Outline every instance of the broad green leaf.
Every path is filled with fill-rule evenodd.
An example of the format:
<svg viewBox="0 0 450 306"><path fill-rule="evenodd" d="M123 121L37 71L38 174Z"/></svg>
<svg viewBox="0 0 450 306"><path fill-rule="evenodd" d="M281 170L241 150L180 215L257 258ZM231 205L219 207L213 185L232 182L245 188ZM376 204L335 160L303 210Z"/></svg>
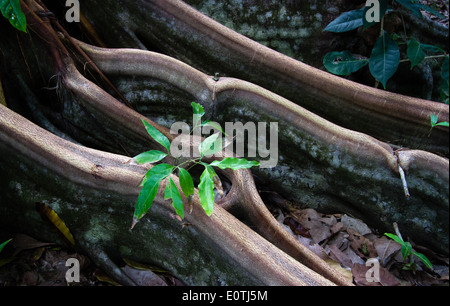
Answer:
<svg viewBox="0 0 450 306"><path fill-rule="evenodd" d="M420 3L416 3L416 6L421 9L428 12L433 15L439 18L445 18L444 16L437 11L435 10L430 7Z"/></svg>
<svg viewBox="0 0 450 306"><path fill-rule="evenodd" d="M428 6L422 4L415 0L394 0L397 2L401 4L407 8L412 11L413 15L417 16L415 17L423 18L423 16L420 10L422 10L421 9L430 13L440 18L444 18L444 16L437 11Z"/></svg>
<svg viewBox="0 0 450 306"><path fill-rule="evenodd" d="M343 13L325 27L324 31L334 32L338 33L342 32L346 32L357 28L363 25L364 9L365 8L354 10Z"/></svg>
<svg viewBox="0 0 450 306"><path fill-rule="evenodd" d="M327 70L332 73L338 75L348 75L358 70L370 62L366 59L357 59L347 50L340 52L336 51L327 53L323 59L323 63Z"/></svg>
<svg viewBox="0 0 450 306"><path fill-rule="evenodd" d="M12 25L17 29L24 32L27 32L26 29L27 24L25 15L24 14L21 9L20 5L19 0L0 0L0 9L2 13L3 16L10 21L11 25Z"/></svg>
<svg viewBox="0 0 450 306"><path fill-rule="evenodd" d="M160 173L158 174L149 176L142 188L139 194L135 208L133 219L132 228L136 223L136 222L144 216L150 208L153 202L153 201L157 194L159 187L160 182L170 174L164 175Z"/></svg>
<svg viewBox="0 0 450 306"><path fill-rule="evenodd" d="M440 122L435 125L437 126L442 126L449 127L449 122L445 121L444 122Z"/></svg>
<svg viewBox="0 0 450 306"><path fill-rule="evenodd" d="M430 116L430 122L432 127L436 126L438 119L438 117L436 115L432 114Z"/></svg>
<svg viewBox="0 0 450 306"><path fill-rule="evenodd" d="M200 178L200 184L198 185L200 202L207 215L209 216L212 214L214 205L214 184L213 179L211 176L210 172L206 166L205 169L202 174Z"/></svg>
<svg viewBox="0 0 450 306"><path fill-rule="evenodd" d="M215 177L219 177L218 176L214 169L210 164L204 163L202 162L201 164L204 166L209 173L210 176L213 180L214 182Z"/></svg>
<svg viewBox="0 0 450 306"><path fill-rule="evenodd" d="M6 245L7 244L13 239L10 239L0 244L0 253L2 250Z"/></svg>
<svg viewBox="0 0 450 306"><path fill-rule="evenodd" d="M181 196L177 187L172 179L173 178L169 178L169 181L166 185L166 187L164 197L167 201L167 199L172 199L172 204L174 208L176 213L183 219L184 219L184 209L182 200Z"/></svg>
<svg viewBox="0 0 450 306"><path fill-rule="evenodd" d="M415 66L419 64L424 60L426 55L422 48L420 43L414 38L411 38L409 42L408 41L407 55L411 63L411 70Z"/></svg>
<svg viewBox="0 0 450 306"><path fill-rule="evenodd" d="M223 149L222 144L222 140L220 137L218 140L220 133L216 133L206 138L199 146L199 151L202 157L206 155L211 155L216 153L222 150Z"/></svg>
<svg viewBox="0 0 450 306"><path fill-rule="evenodd" d="M224 169L228 168L233 170L250 168L254 166L258 166L260 162L254 161L249 161L244 158L231 158L227 157L222 160L218 161L214 161L209 165L219 167L220 169Z"/></svg>
<svg viewBox="0 0 450 306"><path fill-rule="evenodd" d="M404 242L401 238L394 234L389 233L385 233L385 235L393 240L398 243L402 245L404 244Z"/></svg>
<svg viewBox="0 0 450 306"><path fill-rule="evenodd" d="M407 0L394 0L410 10L413 14L414 15L419 18L423 18L422 14L418 5L415 1Z"/></svg>
<svg viewBox="0 0 450 306"><path fill-rule="evenodd" d="M157 142L162 145L166 149L169 154L170 150L170 142L167 138L166 136L165 136L159 131L154 127L145 121L145 119L142 119L142 121L149 135Z"/></svg>
<svg viewBox="0 0 450 306"><path fill-rule="evenodd" d="M148 179L153 176L166 176L170 175L174 168L172 165L163 163L155 166L150 169L145 175L142 182L142 185L145 184Z"/></svg>
<svg viewBox="0 0 450 306"><path fill-rule="evenodd" d="M188 171L182 168L179 168L179 180L181 188L186 198L190 197L189 196L194 194L194 185L193 180L191 176Z"/></svg>
<svg viewBox="0 0 450 306"><path fill-rule="evenodd" d="M168 200L171 199L172 195L171 196L170 183L167 183L165 187L164 194L164 200Z"/></svg>
<svg viewBox="0 0 450 306"><path fill-rule="evenodd" d="M370 23L367 19L369 11L370 9L373 13L376 8L368 6L365 6L363 14L363 28L364 30L370 27L375 24L379 23L386 13L388 6L388 1L386 0L380 0L378 1L379 5L378 10L379 16L380 21L370 21Z"/></svg>
<svg viewBox="0 0 450 306"><path fill-rule="evenodd" d="M445 51L441 48L440 47L428 44L421 44L421 48L426 52L437 53L445 53Z"/></svg>
<svg viewBox="0 0 450 306"><path fill-rule="evenodd" d="M401 247L401 250L403 258L405 259L409 256L411 255L412 249L412 245L408 242L404 242Z"/></svg>
<svg viewBox="0 0 450 306"><path fill-rule="evenodd" d="M209 120L205 120L205 121L201 123L201 126L206 126L208 125L221 132L223 135L228 136L219 124L215 122L213 122Z"/></svg>
<svg viewBox="0 0 450 306"><path fill-rule="evenodd" d="M166 158L167 154L157 150L152 150L140 154L134 157L134 159L137 163L141 164L148 163L153 163L162 160L165 156Z"/></svg>
<svg viewBox="0 0 450 306"><path fill-rule="evenodd" d="M412 254L413 254L421 260L428 268L432 269L433 267L431 263L427 257L423 254L416 252L412 252Z"/></svg>
<svg viewBox="0 0 450 306"><path fill-rule="evenodd" d="M194 102L192 102L191 105L193 109L193 113L196 115L199 115L200 117L204 115L205 113L203 106L198 103Z"/></svg>
<svg viewBox="0 0 450 306"><path fill-rule="evenodd" d="M446 121L442 122L438 122L438 117L436 115L432 114L430 116L430 122L432 127L438 126L442 126L449 127L449 122Z"/></svg>
<svg viewBox="0 0 450 306"><path fill-rule="evenodd" d="M200 125L201 119L202 117L205 113L203 106L195 102L192 102L191 105L193 109L193 129Z"/></svg>
<svg viewBox="0 0 450 306"><path fill-rule="evenodd" d="M369 67L372 75L379 81L383 84L384 88L386 88L386 84L389 79L394 75L397 70L399 64L400 58L400 52L397 44L390 36L385 30L382 36L380 36L374 46L371 56L369 60Z"/></svg>

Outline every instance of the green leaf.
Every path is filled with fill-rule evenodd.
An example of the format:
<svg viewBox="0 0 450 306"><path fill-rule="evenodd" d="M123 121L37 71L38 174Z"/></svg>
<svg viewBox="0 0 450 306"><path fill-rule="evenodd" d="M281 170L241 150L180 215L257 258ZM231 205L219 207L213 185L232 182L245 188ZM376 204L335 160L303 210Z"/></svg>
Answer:
<svg viewBox="0 0 450 306"><path fill-rule="evenodd" d="M135 208L133 219L133 223L132 228L135 223L145 215L150 208L156 195L158 191L160 182L165 178L171 174L169 173L165 173L154 171L154 175L150 174L156 166L147 172L145 182L139 194Z"/></svg>
<svg viewBox="0 0 450 306"><path fill-rule="evenodd" d="M194 185L193 180L191 176L188 171L182 168L179 168L179 180L181 188L186 198L190 197L189 196L194 194Z"/></svg>
<svg viewBox="0 0 450 306"><path fill-rule="evenodd" d="M26 27L27 25L26 18L24 14L21 9L20 5L19 0L0 0L0 9L1 11L3 16L10 21L11 25L12 25L17 29L26 33Z"/></svg>
<svg viewBox="0 0 450 306"><path fill-rule="evenodd" d="M228 168L233 170L250 168L254 166L258 166L260 162L254 161L249 161L244 158L234 158L227 157L220 161L214 161L209 165L219 167L220 169L224 169Z"/></svg>
<svg viewBox="0 0 450 306"><path fill-rule="evenodd" d="M435 10L430 7L420 3L416 3L416 6L421 9L428 12L433 15L439 18L445 18L444 16L437 11Z"/></svg>
<svg viewBox="0 0 450 306"><path fill-rule="evenodd" d="M440 122L435 125L439 126L442 126L449 127L449 122L445 121L444 122Z"/></svg>
<svg viewBox="0 0 450 306"><path fill-rule="evenodd" d="M363 25L364 9L363 7L362 9L354 10L343 13L325 27L324 31L335 32L335 33L346 32L357 28Z"/></svg>
<svg viewBox="0 0 450 306"><path fill-rule="evenodd" d="M177 187L172 179L173 178L169 178L169 182L166 185L164 197L164 199L172 199L172 204L174 208L176 213L183 219L184 219L184 209L182 200L181 196Z"/></svg>
<svg viewBox="0 0 450 306"><path fill-rule="evenodd" d="M433 267L431 263L427 257L423 254L416 252L412 252L412 254L413 254L421 260L428 268L432 269Z"/></svg>
<svg viewBox="0 0 450 306"><path fill-rule="evenodd" d="M430 116L430 122L432 127L436 126L438 119L438 117L436 115L432 114Z"/></svg>
<svg viewBox="0 0 450 306"><path fill-rule="evenodd" d="M430 116L430 122L432 127L438 126L442 126L449 127L449 122L446 121L442 122L438 122L438 117L436 115L432 114Z"/></svg>
<svg viewBox="0 0 450 306"><path fill-rule="evenodd" d="M383 35L379 37L373 48L371 56L369 60L369 67L372 75L379 81L383 84L384 88L386 88L386 84L389 79L394 75L397 70L399 64L400 58L400 52L397 44L390 36L385 30Z"/></svg>
<svg viewBox="0 0 450 306"><path fill-rule="evenodd" d="M200 184L198 185L200 202L207 215L209 216L212 214L214 205L214 184L213 179L209 170L207 166L205 166L205 169L202 174L200 178Z"/></svg>
<svg viewBox="0 0 450 306"><path fill-rule="evenodd" d="M203 106L195 102L192 102L191 105L193 109L193 113L196 115L199 115L200 117L204 115L205 113Z"/></svg>
<svg viewBox="0 0 450 306"><path fill-rule="evenodd" d="M367 17L367 13L371 8L371 10L375 9L373 7L365 6L363 14L363 30L367 29L368 28L375 24L380 23L378 22L369 22L366 17ZM380 22L386 13L388 6L388 1L386 0L379 0L379 14Z"/></svg>
<svg viewBox="0 0 450 306"><path fill-rule="evenodd" d="M423 16L418 5L415 1L407 0L394 0L410 10L411 10L412 14L419 18L423 18Z"/></svg>
<svg viewBox="0 0 450 306"><path fill-rule="evenodd" d="M393 240L398 243L402 245L404 244L404 242L401 238L394 234L389 233L385 233L385 235Z"/></svg>
<svg viewBox="0 0 450 306"><path fill-rule="evenodd" d="M415 66L419 64L424 60L426 55L422 48L421 44L415 39L411 38L409 42L408 41L407 55L411 63L411 70Z"/></svg>
<svg viewBox="0 0 450 306"><path fill-rule="evenodd" d="M412 245L408 242L404 242L402 245L401 250L403 258L404 259L411 255L412 251Z"/></svg>
<svg viewBox="0 0 450 306"><path fill-rule="evenodd" d="M1 244L0 245L0 253L2 250L6 245L7 244L13 239L10 239L6 241Z"/></svg>
<svg viewBox="0 0 450 306"><path fill-rule="evenodd" d="M134 159L137 163L141 164L148 163L153 163L162 160L165 156L166 158L167 154L157 150L152 150L140 154L134 157Z"/></svg>
<svg viewBox="0 0 450 306"><path fill-rule="evenodd" d="M203 106L195 102L192 102L191 105L193 109L193 115L194 113L193 120L193 129L200 125L201 119L202 117L205 113Z"/></svg>
<svg viewBox="0 0 450 306"><path fill-rule="evenodd" d="M141 184L142 185L144 185L147 180L151 177L153 176L160 175L166 176L170 175L174 168L175 167L169 164L163 163L164 164L160 164L153 167L146 173Z"/></svg>
<svg viewBox="0 0 450 306"><path fill-rule="evenodd" d="M209 120L205 120L205 121L201 123L201 126L210 126L219 131L225 136L228 136L219 124L215 122L213 122Z"/></svg>
<svg viewBox="0 0 450 306"><path fill-rule="evenodd" d="M428 44L421 44L421 48L426 52L435 53L445 53L445 51L441 48L440 47Z"/></svg>
<svg viewBox="0 0 450 306"><path fill-rule="evenodd" d="M202 157L206 155L211 155L216 153L222 150L223 149L222 144L222 140L220 137L218 140L220 133L216 133L206 138L199 146L199 151Z"/></svg>
<svg viewBox="0 0 450 306"><path fill-rule="evenodd" d="M157 142L162 145L166 149L169 154L170 150L170 142L166 136L165 136L159 131L154 127L145 121L145 119L141 119L149 135Z"/></svg>
<svg viewBox="0 0 450 306"><path fill-rule="evenodd" d="M347 50L340 52L336 51L327 53L324 57L323 63L327 70L332 73L338 75L348 75L358 70L370 62L366 59L357 59Z"/></svg>

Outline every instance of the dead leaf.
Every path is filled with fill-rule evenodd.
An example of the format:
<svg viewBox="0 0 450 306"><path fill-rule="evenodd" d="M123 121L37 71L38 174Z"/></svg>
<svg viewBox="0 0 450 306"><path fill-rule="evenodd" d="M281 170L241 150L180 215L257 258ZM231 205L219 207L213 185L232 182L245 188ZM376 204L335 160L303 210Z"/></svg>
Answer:
<svg viewBox="0 0 450 306"><path fill-rule="evenodd" d="M316 243L310 238L304 237L300 235L297 238L299 241L309 249L312 251L322 259L325 260L331 259L330 258L327 253L324 249L323 247Z"/></svg>
<svg viewBox="0 0 450 306"><path fill-rule="evenodd" d="M330 253L330 257L340 263L346 267L350 268L356 263L364 264L364 260L363 260L350 248L348 248L343 251L339 249L334 245L330 245L329 247Z"/></svg>
<svg viewBox="0 0 450 306"><path fill-rule="evenodd" d="M355 284L361 286L399 286L400 284L398 280L385 268L380 265L379 268L379 282L374 282L370 281L372 277L376 277L368 270L374 268L370 265L366 266L365 264L361 264L355 263L352 268L352 272ZM369 271L370 277L366 276Z"/></svg>
<svg viewBox="0 0 450 306"><path fill-rule="evenodd" d="M362 221L359 219L354 218L344 214L344 215L341 219L342 224L343 222L344 227L351 229L361 234L362 235L370 234L371 232L370 228Z"/></svg>
<svg viewBox="0 0 450 306"><path fill-rule="evenodd" d="M311 236L316 243L319 243L330 237L331 237L332 233L329 227L325 225L321 222L319 220L315 220L314 222L313 220L313 225L309 230L309 232Z"/></svg>
<svg viewBox="0 0 450 306"><path fill-rule="evenodd" d="M390 259L394 257L401 249L401 245L397 243L392 240L393 239L389 239L385 236L380 237L374 240L374 246L377 252L378 256L379 259L382 266L386 267Z"/></svg>
<svg viewBox="0 0 450 306"><path fill-rule="evenodd" d="M353 279L352 272L348 269L344 268L337 262L331 259L325 260L327 263L329 265L334 269L341 274L351 282L353 281Z"/></svg>
<svg viewBox="0 0 450 306"><path fill-rule="evenodd" d="M13 239L11 242L11 244L15 249L13 256L15 256L19 253L24 250L39 248L47 246L55 245L55 243L48 243L39 241L27 235L23 234L15 234L14 236L13 234Z"/></svg>
<svg viewBox="0 0 450 306"><path fill-rule="evenodd" d="M349 235L349 239L351 248L360 256L363 258L373 258L377 257L377 252L374 246L372 241L364 237L364 236L357 232L349 228L346 230Z"/></svg>

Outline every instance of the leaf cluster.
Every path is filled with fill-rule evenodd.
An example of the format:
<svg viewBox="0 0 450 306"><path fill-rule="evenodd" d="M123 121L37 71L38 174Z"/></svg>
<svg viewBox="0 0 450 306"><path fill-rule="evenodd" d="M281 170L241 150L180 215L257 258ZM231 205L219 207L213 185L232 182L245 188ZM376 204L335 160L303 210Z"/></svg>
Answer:
<svg viewBox="0 0 450 306"><path fill-rule="evenodd" d="M386 88L387 81L394 75L401 61L399 46L396 40L397 37L389 34L383 28L383 21L385 16L393 11L389 6L389 0L379 0L380 22L369 22L366 17L369 7L349 11L342 14L326 26L325 31L340 33L350 31L361 27L365 30L373 25L380 24L381 29L380 34L372 50L369 58L353 55L349 50L341 51L335 51L327 53L324 57L323 62L326 69L333 74L346 76L368 65L372 76ZM410 38L407 42L407 57L411 64L411 69L428 58L437 56L430 54L441 53L440 57L446 57L442 66L442 83L441 88L442 92L441 97L448 105L448 89L449 85L448 70L448 56L445 51L438 47L426 44L422 44L414 38ZM414 0L393 0L392 2L402 5L411 11L413 15L423 19L421 10L425 10L439 17L443 17L439 12Z"/></svg>
<svg viewBox="0 0 450 306"><path fill-rule="evenodd" d="M401 251L403 259L403 269L406 270L410 270L415 271L417 270L417 266L415 264L412 259L412 255L413 255L420 259L427 267L431 269L432 265L428 258L424 255L420 253L416 252L412 250L412 246L409 242L405 242L402 238L394 234L389 233L385 233L385 235L401 245Z"/></svg>
<svg viewBox="0 0 450 306"><path fill-rule="evenodd" d="M182 167L187 164L200 165L204 167L204 170L200 177L200 182L198 185L198 195L201 205L209 217L213 211L215 195L214 190L215 187L220 193L222 189L220 180L213 167L217 167L221 169L231 169L233 170L251 168L260 164L256 161L249 161L243 158L228 157L221 160L215 160L209 164L201 160L206 156L214 154L223 150L220 134L225 134L222 129L218 125L206 120L202 122L201 117L205 114L204 109L199 103L191 102L194 115L194 129L201 126L209 125L220 131L204 139L198 147L201 157L184 162L176 166L164 163L153 166L144 176L141 184L142 188L137 199L133 219L132 227L145 215L150 208L157 194L162 182L167 179L164 192L164 200L171 200L176 213L179 217L184 218L184 209L182 196L176 184L171 175L178 172L179 183L182 193L190 205L195 192L193 179L188 170ZM141 119L149 135L164 148L167 153L157 150L151 150L140 154L132 158L139 164L159 162L170 154L170 141L161 132L151 125L145 119Z"/></svg>

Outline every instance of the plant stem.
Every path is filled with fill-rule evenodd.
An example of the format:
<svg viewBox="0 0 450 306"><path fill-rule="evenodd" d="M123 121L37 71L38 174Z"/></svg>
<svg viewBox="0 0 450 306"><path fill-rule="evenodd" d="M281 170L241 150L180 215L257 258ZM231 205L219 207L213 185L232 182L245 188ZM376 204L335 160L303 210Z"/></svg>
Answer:
<svg viewBox="0 0 450 306"><path fill-rule="evenodd" d="M447 55L445 54L439 54L441 55L426 56L424 59L424 60L436 58L443 58ZM409 59L403 59L399 61L399 63L408 62L411 60Z"/></svg>
<svg viewBox="0 0 450 306"><path fill-rule="evenodd" d="M398 225L395 221L393 224L394 230L397 236L403 241L404 241L398 227Z"/></svg>

